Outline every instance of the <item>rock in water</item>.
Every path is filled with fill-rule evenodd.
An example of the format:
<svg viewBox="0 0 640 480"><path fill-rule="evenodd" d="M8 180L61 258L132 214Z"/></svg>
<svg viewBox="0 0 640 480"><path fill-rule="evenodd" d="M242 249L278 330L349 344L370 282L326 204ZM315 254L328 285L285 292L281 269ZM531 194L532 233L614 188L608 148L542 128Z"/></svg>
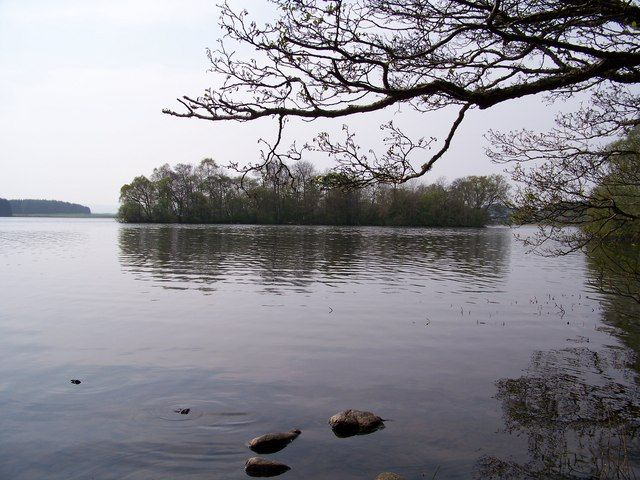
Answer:
<svg viewBox="0 0 640 480"><path fill-rule="evenodd" d="M260 454L266 454L278 452L284 448L299 436L301 432L299 429L293 429L287 432L266 434L253 439L248 443L248 447L253 451Z"/></svg>
<svg viewBox="0 0 640 480"><path fill-rule="evenodd" d="M290 467L282 463L258 457L253 457L245 462L245 471L249 476L256 477L271 477L280 475L290 470Z"/></svg>
<svg viewBox="0 0 640 480"><path fill-rule="evenodd" d="M70 382L71 383L75 385L81 384L81 380L75 379L71 379Z"/></svg>
<svg viewBox="0 0 640 480"><path fill-rule="evenodd" d="M377 476L375 480L406 480L401 476L397 474L389 472L383 472Z"/></svg>
<svg viewBox="0 0 640 480"><path fill-rule="evenodd" d="M361 435L371 433L384 427L383 419L369 412L354 410L349 409L334 415L329 419L329 423L335 435L339 437L349 437L355 435Z"/></svg>

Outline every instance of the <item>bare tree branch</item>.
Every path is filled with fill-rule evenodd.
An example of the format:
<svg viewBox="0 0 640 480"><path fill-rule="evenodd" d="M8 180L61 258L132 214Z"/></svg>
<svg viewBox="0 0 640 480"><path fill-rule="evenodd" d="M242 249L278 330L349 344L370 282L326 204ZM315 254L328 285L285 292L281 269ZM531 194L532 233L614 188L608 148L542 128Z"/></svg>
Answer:
<svg viewBox="0 0 640 480"><path fill-rule="evenodd" d="M448 149L467 109L486 109L501 103L544 92L563 95L615 85L635 85L640 79L640 44L637 33L640 9L636 0L588 0L584 1L538 0L527 2L510 0L272 0L280 16L276 21L259 25L250 19L246 11L236 12L226 3L221 6L220 26L226 34L217 49L208 52L215 85L198 97L185 96L178 99L181 110L165 109L164 114L215 121L251 121L263 118L299 118L304 120L340 118L406 104L423 113L453 107L462 110L450 127L443 149L429 159L409 168L406 157L399 156L393 169L386 160L376 164L373 154L367 157L372 163L364 162L362 157L352 163L366 179L398 183L426 174ZM240 57L237 46L254 49L252 57ZM323 136L323 145L331 140ZM407 141L399 134L398 141Z"/></svg>

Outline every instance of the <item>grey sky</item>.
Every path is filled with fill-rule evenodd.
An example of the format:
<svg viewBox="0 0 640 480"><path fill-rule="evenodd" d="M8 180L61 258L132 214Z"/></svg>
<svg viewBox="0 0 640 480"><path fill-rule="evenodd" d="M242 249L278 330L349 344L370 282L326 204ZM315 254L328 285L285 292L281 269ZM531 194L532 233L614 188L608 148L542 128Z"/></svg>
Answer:
<svg viewBox="0 0 640 480"><path fill-rule="evenodd" d="M220 164L254 159L258 154L257 139L273 132L269 122L238 124L216 123L174 118L161 114L162 107L177 107L175 98L183 94L196 95L209 85L205 49L218 39L216 0L0 0L0 198L46 198L82 203L97 211L115 211L120 187L139 174L150 174L153 168L165 163L196 162L205 157L214 157ZM450 179L463 175L501 172L502 166L492 165L482 152L486 144L482 136L488 128L507 129L524 127L546 128L551 125L554 110L544 105L540 98L530 98L483 112L471 112L449 154L438 163L426 182L444 176ZM391 119L418 136L442 136L448 127L445 115L398 114L397 108L373 115L307 124L292 124L288 134L300 142L309 140L317 130L338 130L344 122L359 130L365 145L376 144L379 124ZM235 0L259 18L270 15L267 1ZM319 170L331 165L321 160Z"/></svg>

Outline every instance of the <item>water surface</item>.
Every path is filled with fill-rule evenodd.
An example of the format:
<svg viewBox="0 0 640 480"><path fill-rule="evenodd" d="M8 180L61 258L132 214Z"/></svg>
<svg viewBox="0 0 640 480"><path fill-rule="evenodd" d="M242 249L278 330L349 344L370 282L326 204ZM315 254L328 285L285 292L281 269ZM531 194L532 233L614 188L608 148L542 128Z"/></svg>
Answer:
<svg viewBox="0 0 640 480"><path fill-rule="evenodd" d="M590 285L594 275L582 254L552 259L527 254L508 229L409 229L257 226L122 226L110 220L0 219L0 478L21 479L244 479L243 462L253 455L244 444L256 435L298 427L303 434L283 451L269 456L293 467L282 479L372 479L382 471L396 471L409 479L436 478L591 478L631 478L639 471L638 413L635 306L598 294ZM370 410L389 420L384 429L370 435L338 439L325 423L332 414L348 408ZM189 407L189 416L174 412Z"/></svg>

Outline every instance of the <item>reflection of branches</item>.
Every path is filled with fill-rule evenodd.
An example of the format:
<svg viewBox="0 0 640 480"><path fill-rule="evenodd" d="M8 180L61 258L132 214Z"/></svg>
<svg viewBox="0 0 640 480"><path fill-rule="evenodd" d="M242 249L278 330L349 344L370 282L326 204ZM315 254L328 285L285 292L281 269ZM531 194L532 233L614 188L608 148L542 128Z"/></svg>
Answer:
<svg viewBox="0 0 640 480"><path fill-rule="evenodd" d="M223 228L164 227L160 228L121 228L119 238L120 262L123 269L135 273L139 280L155 280L165 287L196 288L215 288L242 273L245 282L268 286L273 291L281 293L292 284L304 288L318 282L331 283L335 280L363 276L370 279L379 274L384 281L414 274L422 277L436 271L443 265L454 266L461 278L480 279L491 288L504 279L511 241L509 233L496 231L492 236L480 231L448 232L442 235L403 234L347 229L327 230L320 228L285 227L281 228L228 226ZM359 262L361 258L370 259L365 265Z"/></svg>
<svg viewBox="0 0 640 480"><path fill-rule="evenodd" d="M598 243L590 247L588 256L590 269L593 273L592 283L603 291L632 299L640 304L640 254L636 246L628 245Z"/></svg>
<svg viewBox="0 0 640 480"><path fill-rule="evenodd" d="M612 349L599 353L584 348L574 348L557 351L537 352L533 357L526 376L515 379L504 379L497 382L498 393L496 397L502 404L507 432L511 434L527 434L529 446L529 460L523 463L492 457L485 457L479 462L480 478L572 479L585 478L635 478L640 469L637 454L640 443L640 402L635 384L621 383L620 374L625 368L628 360L622 350Z"/></svg>

